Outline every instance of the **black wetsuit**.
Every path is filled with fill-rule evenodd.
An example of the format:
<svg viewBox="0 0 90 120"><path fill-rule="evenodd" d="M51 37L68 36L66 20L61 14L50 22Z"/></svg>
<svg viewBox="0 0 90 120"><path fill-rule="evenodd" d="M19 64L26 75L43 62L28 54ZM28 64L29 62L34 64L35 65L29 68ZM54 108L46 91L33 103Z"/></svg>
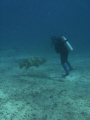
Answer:
<svg viewBox="0 0 90 120"><path fill-rule="evenodd" d="M67 63L68 54L69 52L65 45L65 43L59 38L58 37L54 43L55 51L58 53L60 53L61 62L62 66L66 61Z"/></svg>

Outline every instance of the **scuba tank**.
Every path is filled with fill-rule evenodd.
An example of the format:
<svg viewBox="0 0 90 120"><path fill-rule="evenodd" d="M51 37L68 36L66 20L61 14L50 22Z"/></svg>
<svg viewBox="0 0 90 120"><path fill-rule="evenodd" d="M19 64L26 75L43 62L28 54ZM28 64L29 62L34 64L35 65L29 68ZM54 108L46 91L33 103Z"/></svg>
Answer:
<svg viewBox="0 0 90 120"><path fill-rule="evenodd" d="M60 37L63 42L66 42L64 43L67 48L69 51L73 50L72 46L70 44L67 39L67 38L62 35L61 37Z"/></svg>

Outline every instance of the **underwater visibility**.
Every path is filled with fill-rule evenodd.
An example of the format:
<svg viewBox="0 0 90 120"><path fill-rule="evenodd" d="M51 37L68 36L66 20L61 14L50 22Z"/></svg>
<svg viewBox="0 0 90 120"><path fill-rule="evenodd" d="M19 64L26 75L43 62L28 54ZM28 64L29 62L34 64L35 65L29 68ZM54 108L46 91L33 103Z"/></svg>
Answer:
<svg viewBox="0 0 90 120"><path fill-rule="evenodd" d="M1 0L0 3L0 120L90 120L90 0L36 0Z"/></svg>

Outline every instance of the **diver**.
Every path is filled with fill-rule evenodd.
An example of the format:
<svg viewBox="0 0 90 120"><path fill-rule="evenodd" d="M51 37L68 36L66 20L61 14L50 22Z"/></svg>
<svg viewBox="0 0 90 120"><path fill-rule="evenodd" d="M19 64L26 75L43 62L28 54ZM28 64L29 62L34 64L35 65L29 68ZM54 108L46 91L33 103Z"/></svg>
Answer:
<svg viewBox="0 0 90 120"><path fill-rule="evenodd" d="M63 78L69 75L69 71L73 70L73 69L68 60L68 55L70 50L73 50L72 46L70 45L68 41L64 36L60 36L59 38L55 36L52 36L51 39L51 43L52 41L51 48L53 44L55 48L55 50L57 53L61 53L60 54L61 63L65 71L65 74L61 74L62 79ZM67 67L68 64L69 70Z"/></svg>

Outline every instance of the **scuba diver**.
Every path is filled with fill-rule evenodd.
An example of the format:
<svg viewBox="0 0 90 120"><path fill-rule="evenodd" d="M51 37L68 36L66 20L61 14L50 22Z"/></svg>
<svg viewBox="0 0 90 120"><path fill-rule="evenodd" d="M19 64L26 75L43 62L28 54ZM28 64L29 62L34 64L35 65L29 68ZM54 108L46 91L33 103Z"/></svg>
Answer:
<svg viewBox="0 0 90 120"><path fill-rule="evenodd" d="M51 39L51 43L52 41L51 48L53 44L55 48L55 50L57 53L61 53L60 54L61 63L65 71L65 74L61 74L62 79L63 78L69 75L69 71L73 70L73 69L68 60L68 55L70 50L73 50L72 46L70 45L68 41L64 36L60 36L59 38L55 36L52 36ZM69 69L68 71L66 64L68 65Z"/></svg>

